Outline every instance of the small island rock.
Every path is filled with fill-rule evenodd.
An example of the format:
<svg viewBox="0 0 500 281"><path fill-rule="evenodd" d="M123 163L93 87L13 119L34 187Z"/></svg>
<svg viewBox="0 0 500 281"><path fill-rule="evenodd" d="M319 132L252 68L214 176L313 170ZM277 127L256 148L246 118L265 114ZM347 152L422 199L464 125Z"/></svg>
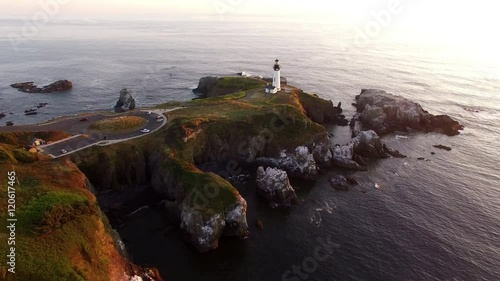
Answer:
<svg viewBox="0 0 500 281"><path fill-rule="evenodd" d="M125 88L121 90L119 99L114 108L115 112L118 113L125 112L129 110L134 110L135 108L135 100L132 96L132 91L129 90Z"/></svg>
<svg viewBox="0 0 500 281"><path fill-rule="evenodd" d="M60 80L51 84L41 87L41 88L35 85L34 86L34 82L26 82L11 84L10 86L13 88L17 88L19 91L27 93L44 93L63 92L67 91L73 88L72 82L68 80Z"/></svg>
<svg viewBox="0 0 500 281"><path fill-rule="evenodd" d="M363 89L360 95L356 96L357 106L357 110L361 115L361 120L364 125L381 135L397 131L407 131L411 129L426 132L435 132L445 134L450 136L458 135L460 130L464 128L461 124L446 115L433 115L424 110L419 104L402 97L391 94L381 90L371 89Z"/></svg>
<svg viewBox="0 0 500 281"><path fill-rule="evenodd" d="M275 168L270 168L264 169L263 167L259 167L257 171L257 177L258 191L262 196L268 200L271 207L274 208L278 207L283 206L287 207L293 205L298 204L298 199L295 192L294 188L291 186L286 172Z"/></svg>

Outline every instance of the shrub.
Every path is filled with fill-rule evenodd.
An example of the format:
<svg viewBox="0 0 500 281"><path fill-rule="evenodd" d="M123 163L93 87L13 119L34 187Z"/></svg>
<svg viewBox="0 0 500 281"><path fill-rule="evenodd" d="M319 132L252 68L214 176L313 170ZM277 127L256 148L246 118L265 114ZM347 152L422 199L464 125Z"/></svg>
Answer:
<svg viewBox="0 0 500 281"><path fill-rule="evenodd" d="M37 161L38 159L36 155L29 152L23 149L14 149L12 152L13 155L15 159L22 163L31 163Z"/></svg>
<svg viewBox="0 0 500 281"><path fill-rule="evenodd" d="M54 205L51 210L47 212L43 215L42 219L39 224L36 228L36 231L41 234L46 234L51 232L61 227L68 222L76 219L80 216L85 215L90 215L97 214L97 207L88 201L84 201L82 202L76 202L71 205Z"/></svg>

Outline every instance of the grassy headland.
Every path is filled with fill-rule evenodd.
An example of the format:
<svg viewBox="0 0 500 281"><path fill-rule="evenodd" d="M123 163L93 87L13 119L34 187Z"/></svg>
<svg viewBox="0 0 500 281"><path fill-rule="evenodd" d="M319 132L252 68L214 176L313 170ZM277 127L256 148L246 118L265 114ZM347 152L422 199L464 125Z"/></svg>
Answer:
<svg viewBox="0 0 500 281"><path fill-rule="evenodd" d="M17 212L20 223L18 232L19 280L79 280L121 280L116 276L125 271L126 264L113 243L106 219L98 208L95 197L86 188L86 177L98 188L117 188L121 185L151 182L168 198L194 208L196 194L205 193L207 186L217 189L217 196L209 196L207 204L200 211L207 215L224 212L228 207L236 202L239 195L237 190L221 176L201 171L196 165L208 161L233 161L244 164L259 156L275 157L283 150L292 150L301 145L309 145L327 136L325 128L308 117L316 104L326 102L287 85L287 90L275 95L264 94L265 82L251 78L227 77L218 80L218 87L228 94L186 102L171 102L156 107L160 108L183 107L167 114L168 124L159 130L141 138L105 147L95 146L71 155L70 159L53 160L38 156L31 158L19 151L34 135L20 134L0 134L0 172L5 175L15 168L20 183L17 187ZM106 125L106 129L120 129L124 123L120 120ZM5 220L6 206L0 204L0 219ZM128 120L125 127L135 124L139 126L139 120ZM0 240L6 241L8 233L2 229ZM0 277L5 277L6 268L3 264L0 268ZM0 192L7 194L6 187L2 184ZM7 246L3 243L0 249L3 253ZM55 136L44 136L46 140Z"/></svg>

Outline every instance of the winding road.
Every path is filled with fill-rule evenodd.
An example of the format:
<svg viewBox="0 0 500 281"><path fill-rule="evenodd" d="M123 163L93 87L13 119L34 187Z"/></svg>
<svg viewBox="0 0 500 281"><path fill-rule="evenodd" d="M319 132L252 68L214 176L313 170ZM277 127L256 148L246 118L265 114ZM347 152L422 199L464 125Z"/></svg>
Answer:
<svg viewBox="0 0 500 281"><path fill-rule="evenodd" d="M162 114L168 112L179 109L178 108L167 110L135 111L122 114L97 114L62 118L62 119L40 124L19 126L4 127L0 128L0 132L31 132L54 131L59 131L67 133L73 136L62 140L37 147L41 152L54 158L65 156L95 145L104 146L142 137L158 130L167 124L167 118ZM127 132L107 133L89 130L89 127L95 122L110 118L118 117L119 116L136 116L144 118L147 121L145 125L132 131ZM158 122L158 117L162 117L162 121ZM88 121L80 121L85 117ZM147 133L142 131L147 129Z"/></svg>

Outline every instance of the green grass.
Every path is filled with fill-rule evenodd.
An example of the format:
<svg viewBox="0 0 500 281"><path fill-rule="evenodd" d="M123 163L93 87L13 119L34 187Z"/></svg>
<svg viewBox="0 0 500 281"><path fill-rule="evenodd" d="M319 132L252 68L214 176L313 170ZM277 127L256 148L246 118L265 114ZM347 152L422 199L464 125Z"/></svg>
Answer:
<svg viewBox="0 0 500 281"><path fill-rule="evenodd" d="M31 153L23 149L14 149L12 152L13 155L16 160L22 163L31 163L37 161L38 158L37 158L36 154Z"/></svg>
<svg viewBox="0 0 500 281"><path fill-rule="evenodd" d="M242 91L254 89L260 87L266 86L266 82L254 78L246 77L222 77L224 78L220 78L220 82L218 84L221 88L228 89L234 89L236 93L236 91Z"/></svg>
<svg viewBox="0 0 500 281"><path fill-rule="evenodd" d="M187 194L185 203L203 213L208 214L224 212L225 208L237 202L237 190L228 182L216 174L202 172L193 165L189 163L172 157L168 157L164 164L164 168L170 171L171 173L186 191Z"/></svg>
<svg viewBox="0 0 500 281"><path fill-rule="evenodd" d="M105 132L126 132L135 130L144 126L147 122L145 119L137 116L122 116L118 117L110 118L98 121L92 124L88 129L98 131Z"/></svg>
<svg viewBox="0 0 500 281"><path fill-rule="evenodd" d="M98 213L95 197L85 187L85 178L72 163L61 160L41 160L34 163L18 163L14 165L6 162L0 162L0 173L6 175L8 171L15 170L20 184L15 184L16 192L16 253L17 259L16 276L7 275L7 264L0 265L0 279L5 280L109 280L111 268L119 268L123 272L128 269L116 261L121 262L109 234L105 229L103 220ZM0 204L0 220L7 221L7 204ZM1 228L0 233L0 240L7 241L9 234L6 228ZM6 243L0 243L0 253L7 253L10 246ZM0 193L7 195L7 185L0 185ZM2 145L11 154L14 146Z"/></svg>

